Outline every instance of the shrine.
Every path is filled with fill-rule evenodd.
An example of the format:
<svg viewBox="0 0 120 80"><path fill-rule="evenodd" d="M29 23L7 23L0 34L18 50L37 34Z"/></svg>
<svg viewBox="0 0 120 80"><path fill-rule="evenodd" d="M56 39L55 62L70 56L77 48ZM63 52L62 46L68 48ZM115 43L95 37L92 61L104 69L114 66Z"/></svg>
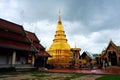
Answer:
<svg viewBox="0 0 120 80"><path fill-rule="evenodd" d="M115 66L116 65L120 65L120 46L117 46L111 39L106 49L104 50L103 51L101 55L102 62L101 60L102 63L103 61L109 66L110 65Z"/></svg>
<svg viewBox="0 0 120 80"><path fill-rule="evenodd" d="M52 44L48 50L46 51L53 57L48 58L48 64L53 66L56 67L69 67L70 63L69 63L73 57L72 54L70 46L67 42L66 35L65 34L64 27L63 27L60 15L60 13L58 19L58 24L56 29L56 33Z"/></svg>

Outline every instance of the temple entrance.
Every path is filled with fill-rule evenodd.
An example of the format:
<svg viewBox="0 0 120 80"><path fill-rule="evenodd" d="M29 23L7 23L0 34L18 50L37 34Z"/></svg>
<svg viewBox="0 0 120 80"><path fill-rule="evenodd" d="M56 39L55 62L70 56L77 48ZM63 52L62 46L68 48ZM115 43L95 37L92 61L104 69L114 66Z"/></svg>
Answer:
<svg viewBox="0 0 120 80"><path fill-rule="evenodd" d="M113 51L114 52L109 52L109 55L108 55L110 62L111 60L111 65L117 65L117 57L115 52Z"/></svg>

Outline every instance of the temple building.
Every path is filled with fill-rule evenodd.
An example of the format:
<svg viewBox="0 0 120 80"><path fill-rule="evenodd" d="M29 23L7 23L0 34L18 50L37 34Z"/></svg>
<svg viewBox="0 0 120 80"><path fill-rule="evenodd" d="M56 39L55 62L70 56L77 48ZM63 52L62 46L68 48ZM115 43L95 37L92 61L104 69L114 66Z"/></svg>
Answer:
<svg viewBox="0 0 120 80"><path fill-rule="evenodd" d="M58 19L58 24L56 29L56 33L52 44L50 47L47 52L53 57L48 58L48 64L53 66L56 67L69 67L70 63L68 62L70 62L72 58L72 54L70 46L67 42L66 35L65 34L64 27L63 27L60 15L60 13Z"/></svg>
<svg viewBox="0 0 120 80"><path fill-rule="evenodd" d="M33 48L35 47L30 44L32 44L28 37L27 37L24 28L23 30L23 26L19 25L16 24L2 19L0 19L0 67L20 67L24 65L25 66L34 66L34 61L35 53L37 52L35 48ZM30 55L32 56L29 56Z"/></svg>
<svg viewBox="0 0 120 80"><path fill-rule="evenodd" d="M43 66L43 64L46 65L47 58L50 56L45 50L45 49L40 43L40 42L35 34L36 33L29 32L24 30L23 26L10 22L0 18L0 70L4 70L1 68L9 68L11 67L16 69L21 68L35 68L36 66L33 65L37 64L37 67L39 67ZM39 58L39 62L38 60Z"/></svg>
<svg viewBox="0 0 120 80"><path fill-rule="evenodd" d="M96 62L95 58L93 54L87 51L84 51L80 57L80 63L83 65L80 67L90 67L95 65L96 63Z"/></svg>
<svg viewBox="0 0 120 80"><path fill-rule="evenodd" d="M32 42L32 45L37 49L37 53L35 55L35 64L34 62L35 67L46 67L46 65L48 57L52 57L47 53L48 52L44 50L46 49L41 45L39 40L35 34L36 33L34 33L27 31L26 32L27 36L29 37Z"/></svg>
<svg viewBox="0 0 120 80"><path fill-rule="evenodd" d="M107 63L109 65L114 65L112 66L116 65L120 65L120 46L117 46L111 39L106 49L102 52L101 57L103 63L104 60L106 64Z"/></svg>

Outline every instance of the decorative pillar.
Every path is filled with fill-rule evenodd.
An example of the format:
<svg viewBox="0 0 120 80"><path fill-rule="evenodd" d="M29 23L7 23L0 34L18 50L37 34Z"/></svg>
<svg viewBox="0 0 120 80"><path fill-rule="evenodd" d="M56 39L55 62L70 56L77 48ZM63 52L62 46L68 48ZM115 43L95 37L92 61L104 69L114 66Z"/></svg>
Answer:
<svg viewBox="0 0 120 80"><path fill-rule="evenodd" d="M12 55L12 66L16 65L15 64L16 56L16 52L14 51Z"/></svg>
<svg viewBox="0 0 120 80"><path fill-rule="evenodd" d="M32 55L32 66L34 66L35 57L36 56Z"/></svg>

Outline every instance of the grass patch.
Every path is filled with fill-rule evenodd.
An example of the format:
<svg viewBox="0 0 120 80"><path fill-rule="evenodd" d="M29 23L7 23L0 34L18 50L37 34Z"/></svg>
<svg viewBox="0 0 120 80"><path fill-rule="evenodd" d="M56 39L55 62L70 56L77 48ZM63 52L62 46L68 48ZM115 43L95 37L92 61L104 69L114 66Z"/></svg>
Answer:
<svg viewBox="0 0 120 80"><path fill-rule="evenodd" d="M85 75L86 74L74 74L69 77L66 77L65 80L69 80L73 79L78 78Z"/></svg>
<svg viewBox="0 0 120 80"><path fill-rule="evenodd" d="M39 77L43 77L50 76L52 74L46 73L36 72L32 72L32 76Z"/></svg>
<svg viewBox="0 0 120 80"><path fill-rule="evenodd" d="M6 78L6 76L0 76L0 78Z"/></svg>
<svg viewBox="0 0 120 80"><path fill-rule="evenodd" d="M14 75L8 74L10 75L0 75L0 78L5 78L12 77L16 77L18 75Z"/></svg>
<svg viewBox="0 0 120 80"><path fill-rule="evenodd" d="M34 75L31 76L39 77L45 77L50 75L42 74L36 75L38 74Z"/></svg>
<svg viewBox="0 0 120 80"><path fill-rule="evenodd" d="M16 75L20 73L18 72L4 72L0 73L0 75Z"/></svg>
<svg viewBox="0 0 120 80"><path fill-rule="evenodd" d="M1 73L0 74L1 75L13 75L24 74L28 74L30 72L3 72Z"/></svg>
<svg viewBox="0 0 120 80"><path fill-rule="evenodd" d="M28 73L35 74L41 74L41 72L37 71L31 71Z"/></svg>
<svg viewBox="0 0 120 80"><path fill-rule="evenodd" d="M96 79L97 80L120 80L120 75L105 75L101 77Z"/></svg>
<svg viewBox="0 0 120 80"><path fill-rule="evenodd" d="M24 79L20 79L23 80L31 80L28 78Z"/></svg>
<svg viewBox="0 0 120 80"><path fill-rule="evenodd" d="M57 77L50 79L53 80L57 80L60 79L58 80L65 78L63 77Z"/></svg>
<svg viewBox="0 0 120 80"><path fill-rule="evenodd" d="M65 76L56 76L58 75L54 76L53 77L54 73L47 73L36 71L31 71L29 72L13 72L5 73L1 75L0 76L1 80L3 78L7 78L15 76L15 77L20 74L25 75L29 75L32 77L30 78L25 77L24 79L20 79L23 80L47 80L45 79L50 80L70 80L76 78L78 78L84 75L85 74L70 74L64 77Z"/></svg>
<svg viewBox="0 0 120 80"><path fill-rule="evenodd" d="M27 79L20 79L23 80L43 80L40 78L31 78L33 79L29 78L25 78Z"/></svg>
<svg viewBox="0 0 120 80"><path fill-rule="evenodd" d="M37 72L33 72L35 73L32 73L31 77L32 76L36 77L31 80L44 80L44 78L48 77L52 74L46 73L48 74L44 73L38 72L40 73Z"/></svg>

